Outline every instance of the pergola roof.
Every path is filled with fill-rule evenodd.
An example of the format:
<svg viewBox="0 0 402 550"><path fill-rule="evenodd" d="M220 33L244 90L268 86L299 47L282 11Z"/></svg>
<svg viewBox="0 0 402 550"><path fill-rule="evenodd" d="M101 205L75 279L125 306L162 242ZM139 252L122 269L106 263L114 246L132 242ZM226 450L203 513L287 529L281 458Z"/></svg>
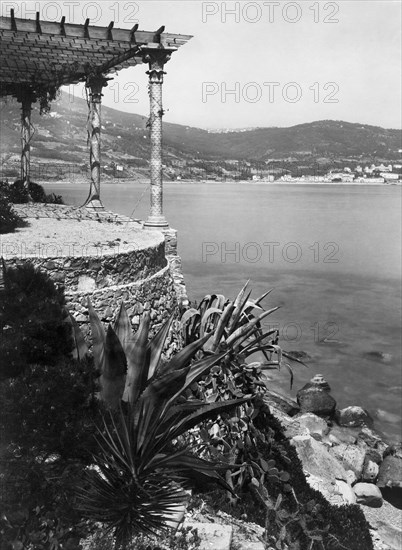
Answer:
<svg viewBox="0 0 402 550"><path fill-rule="evenodd" d="M190 39L190 35L164 33L164 26L156 31L140 31L137 24L131 29L115 29L112 21L108 27L91 26L88 18L83 25L65 23L65 16L59 23L41 21L37 12L36 20L15 18L11 9L11 17L0 17L0 96L15 95L23 85L49 88L76 83L85 79L88 74L96 72L106 75L127 67L143 63L143 49L161 49L172 53Z"/></svg>

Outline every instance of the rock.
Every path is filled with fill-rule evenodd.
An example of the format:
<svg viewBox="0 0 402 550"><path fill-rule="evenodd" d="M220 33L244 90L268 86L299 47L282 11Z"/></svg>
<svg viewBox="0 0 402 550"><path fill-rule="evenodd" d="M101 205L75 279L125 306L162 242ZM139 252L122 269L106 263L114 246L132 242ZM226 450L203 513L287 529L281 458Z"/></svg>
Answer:
<svg viewBox="0 0 402 550"><path fill-rule="evenodd" d="M381 507L383 503L381 492L377 486L371 483L366 483L358 482L353 488L354 491L357 498L357 503L372 507L377 508Z"/></svg>
<svg viewBox="0 0 402 550"><path fill-rule="evenodd" d="M96 284L95 280L91 277L84 275L80 275L78 279L78 282L77 291L82 293L93 292L96 288Z"/></svg>
<svg viewBox="0 0 402 550"><path fill-rule="evenodd" d="M377 522L377 530L383 542L388 545L391 550L401 550L402 546L402 530L400 527L384 522Z"/></svg>
<svg viewBox="0 0 402 550"><path fill-rule="evenodd" d="M381 458L380 461L383 459L384 455L389 448L389 445L383 441L380 435L373 430L367 427L368 426L363 426L358 435L358 439L366 444L369 448L374 450L378 453Z"/></svg>
<svg viewBox="0 0 402 550"><path fill-rule="evenodd" d="M345 408L341 410L336 410L335 418L337 422L340 426L350 427L354 427L365 426L372 427L374 421L366 410L360 407L356 406L351 406Z"/></svg>
<svg viewBox="0 0 402 550"><path fill-rule="evenodd" d="M264 396L264 401L269 405L267 406L273 405L281 410L290 416L293 416L299 412L300 408L297 403L292 399L286 396L280 394L272 390L267 390Z"/></svg>
<svg viewBox="0 0 402 550"><path fill-rule="evenodd" d="M352 470L355 474L358 480L362 475L365 458L365 451L360 447L356 445L349 445L342 443L338 445L331 448L329 452L341 463L345 470Z"/></svg>
<svg viewBox="0 0 402 550"><path fill-rule="evenodd" d="M402 488L402 459L397 456L393 455L387 455L384 459L379 468L379 472L378 476L377 485L379 487L387 487Z"/></svg>
<svg viewBox="0 0 402 550"><path fill-rule="evenodd" d="M189 527L197 529L199 538L201 539L199 550L230 550L232 535L232 527L228 525L224 525L219 523L185 522L185 527Z"/></svg>
<svg viewBox="0 0 402 550"><path fill-rule="evenodd" d="M366 459L369 459L374 462L378 465L383 461L383 456L378 450L368 447L366 450Z"/></svg>
<svg viewBox="0 0 402 550"><path fill-rule="evenodd" d="M388 455L390 454L400 458L402 459L402 443L396 443L398 444L394 444L390 445L387 449L387 452L384 454Z"/></svg>
<svg viewBox="0 0 402 550"><path fill-rule="evenodd" d="M302 389L297 392L297 401L300 406L302 412L309 412L324 416L331 416L335 410L336 402L329 392L330 388L328 384L324 379L322 375L316 374Z"/></svg>
<svg viewBox="0 0 402 550"><path fill-rule="evenodd" d="M376 478L377 478L379 471L379 467L377 463L371 460L366 458L366 459L364 463L363 469L361 477L362 481L370 482L374 483Z"/></svg>
<svg viewBox="0 0 402 550"><path fill-rule="evenodd" d="M378 548L380 550L401 550L402 546L402 532L401 513L399 509L395 508L384 499L383 504L380 508L373 508L362 505L359 505L367 521L372 528L376 530L375 533L382 543Z"/></svg>
<svg viewBox="0 0 402 550"><path fill-rule="evenodd" d="M336 480L336 486L338 494L342 497L342 504L340 505L349 504L355 504L357 500L355 493L353 489L347 482L340 480Z"/></svg>
<svg viewBox="0 0 402 550"><path fill-rule="evenodd" d="M323 480L334 481L337 479L347 480L345 470L337 459L329 453L323 445L308 435L299 435L292 438L290 442L296 447L297 453L305 471Z"/></svg>
<svg viewBox="0 0 402 550"><path fill-rule="evenodd" d="M79 314L75 316L75 320L79 323L86 322L88 322L88 317L87 315Z"/></svg>
<svg viewBox="0 0 402 550"><path fill-rule="evenodd" d="M307 432L312 435L317 434L322 437L329 432L329 428L326 421L318 416L312 413L306 413L299 416L293 418L292 424L299 427L299 432Z"/></svg>
<svg viewBox="0 0 402 550"><path fill-rule="evenodd" d="M349 485L353 485L357 480L357 478L355 472L352 470L346 470L346 476L347 482Z"/></svg>
<svg viewBox="0 0 402 550"><path fill-rule="evenodd" d="M242 541L241 550L265 550L266 547L264 543L262 542L258 542ZM235 546L234 546L235 548L237 547Z"/></svg>
<svg viewBox="0 0 402 550"><path fill-rule="evenodd" d="M270 403L269 407L270 411L273 415L281 424L284 430L285 435L290 439L295 436L300 435L299 425L294 423L293 419L287 414L277 407ZM304 435L308 435L307 430Z"/></svg>
<svg viewBox="0 0 402 550"><path fill-rule="evenodd" d="M334 436L342 443L351 444L355 444L357 440L357 436L352 432L354 431L347 428L340 427L335 425L331 427L330 431L330 435Z"/></svg>
<svg viewBox="0 0 402 550"><path fill-rule="evenodd" d="M339 445L341 442L336 436L331 433L330 433L327 438L327 440L330 444L330 446L337 445Z"/></svg>
<svg viewBox="0 0 402 550"><path fill-rule="evenodd" d="M320 492L330 504L339 506L356 503L356 497L352 488L344 481L336 479L332 481L326 479L322 479L314 475L306 474L306 480L310 486L310 487Z"/></svg>

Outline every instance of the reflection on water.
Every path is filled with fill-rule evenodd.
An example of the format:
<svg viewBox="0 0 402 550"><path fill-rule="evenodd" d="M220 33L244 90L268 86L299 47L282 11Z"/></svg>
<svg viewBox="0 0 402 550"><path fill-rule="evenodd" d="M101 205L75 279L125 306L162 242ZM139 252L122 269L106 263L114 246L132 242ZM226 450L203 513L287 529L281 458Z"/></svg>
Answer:
<svg viewBox="0 0 402 550"><path fill-rule="evenodd" d="M401 388L401 291L399 282L401 275L401 186L346 186L195 184L167 183L165 187L165 213L170 224L178 230L179 248L190 298L199 299L206 293L217 291L231 298L249 277L254 297L271 287L275 288L266 305L280 305L281 309L265 324L278 326L286 350L303 350L310 356L308 369L294 365L296 390L316 373L324 374L340 407L352 404L363 406L376 414L377 424L388 436L400 439L401 397L397 388ZM138 184L104 185L102 191L103 201L107 208L129 216L135 207L134 218L147 218L149 207L148 191L137 206L146 186ZM79 204L86 198L87 190L85 186L47 185L47 189L60 193L70 203ZM285 372L275 375L275 382L288 389L288 376Z"/></svg>

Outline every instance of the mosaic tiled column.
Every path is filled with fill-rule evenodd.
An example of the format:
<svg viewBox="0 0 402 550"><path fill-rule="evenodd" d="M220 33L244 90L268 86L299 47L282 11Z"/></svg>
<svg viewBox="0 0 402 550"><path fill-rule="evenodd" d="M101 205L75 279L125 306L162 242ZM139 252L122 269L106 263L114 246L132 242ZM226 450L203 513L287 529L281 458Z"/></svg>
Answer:
<svg viewBox="0 0 402 550"><path fill-rule="evenodd" d="M101 106L102 90L104 86L107 86L107 80L103 75L89 76L86 82L86 86L89 90L89 125L90 161L90 177L91 177L89 194L84 206L97 209L104 209L100 197L100 191L101 179L100 175L101 171L100 167L101 157Z"/></svg>
<svg viewBox="0 0 402 550"><path fill-rule="evenodd" d="M34 92L29 88L22 87L18 95L17 99L21 104L21 159L20 178L25 184L26 188L29 188L30 176L30 143L32 135L31 132L32 127L31 122L31 117L32 105L36 100Z"/></svg>
<svg viewBox="0 0 402 550"><path fill-rule="evenodd" d="M148 50L144 57L144 61L149 63L149 71L147 71L149 78L150 116L149 122L151 147L150 170L151 197L150 214L144 225L146 228L168 228L169 226L163 214L163 194L162 171L162 117L164 113L162 102L162 98L163 70L164 65L171 55L163 51L155 49L156 50Z"/></svg>

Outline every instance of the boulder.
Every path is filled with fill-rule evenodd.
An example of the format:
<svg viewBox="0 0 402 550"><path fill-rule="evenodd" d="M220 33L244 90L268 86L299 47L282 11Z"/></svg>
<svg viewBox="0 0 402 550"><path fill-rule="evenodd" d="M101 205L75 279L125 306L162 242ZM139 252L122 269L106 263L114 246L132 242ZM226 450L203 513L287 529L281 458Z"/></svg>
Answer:
<svg viewBox="0 0 402 550"><path fill-rule="evenodd" d="M366 448L366 457L367 461L368 459L374 462L379 465L383 460L383 456L378 450L371 448L367 447L369 448Z"/></svg>
<svg viewBox="0 0 402 550"><path fill-rule="evenodd" d="M381 507L383 503L381 492L377 486L371 483L358 482L353 488L355 494L357 499L357 503L372 507L377 508Z"/></svg>
<svg viewBox="0 0 402 550"><path fill-rule="evenodd" d="M317 374L304 386L297 393L297 400L302 412L309 412L323 416L330 416L335 412L336 403L335 399L329 394L330 389L329 385L324 379L322 375Z"/></svg>
<svg viewBox="0 0 402 550"><path fill-rule="evenodd" d="M392 550L401 550L402 546L402 530L399 526L390 524L386 522L378 522L377 527L378 532L383 542Z"/></svg>
<svg viewBox="0 0 402 550"><path fill-rule="evenodd" d="M379 467L377 463L371 460L366 458L366 459L364 463L363 469L361 477L362 481L374 483L376 478L377 478L379 471Z"/></svg>
<svg viewBox="0 0 402 550"><path fill-rule="evenodd" d="M299 425L293 423L293 419L279 408L271 404L269 406L270 411L273 415L281 424L284 430L285 434L289 439L297 435L301 435L300 432ZM306 433L307 436L307 430Z"/></svg>
<svg viewBox="0 0 402 550"><path fill-rule="evenodd" d="M384 454L387 450L389 446L382 439L378 433L366 426L363 426L360 431L358 435L359 440L364 442L367 446L379 452L381 456L381 461Z"/></svg>
<svg viewBox="0 0 402 550"><path fill-rule="evenodd" d="M304 471L321 479L334 482L337 479L347 480L346 474L344 469L338 460L328 452L324 445L318 442L309 435L299 435L292 438L290 441L296 448L298 456L302 463Z"/></svg>
<svg viewBox="0 0 402 550"><path fill-rule="evenodd" d="M264 396L264 402L269 406L274 406L280 409L284 412L290 416L294 416L296 414L300 411L300 407L298 406L297 402L290 398L284 395L278 393L272 390L267 390Z"/></svg>
<svg viewBox="0 0 402 550"><path fill-rule="evenodd" d="M402 460L399 456L393 455L387 455L384 459L379 468L378 480L377 481L377 486L381 487L402 488Z"/></svg>
<svg viewBox="0 0 402 550"><path fill-rule="evenodd" d="M346 470L346 475L347 483L350 485L354 485L352 484L356 483L357 479L355 472L352 470Z"/></svg>
<svg viewBox="0 0 402 550"><path fill-rule="evenodd" d="M342 501L341 505L354 504L356 503L357 499L353 489L349 484L344 481L340 480L336 480L336 487L337 493L341 496L342 500Z"/></svg>
<svg viewBox="0 0 402 550"><path fill-rule="evenodd" d="M353 490L345 481L339 480L334 480L322 479L314 475L306 474L306 480L310 486L310 487L320 492L330 504L341 506L349 504L356 504L356 497Z"/></svg>
<svg viewBox="0 0 402 550"><path fill-rule="evenodd" d="M330 435L336 437L341 443L352 444L356 443L357 439L357 434L357 430L353 430L335 425L330 428Z"/></svg>
<svg viewBox="0 0 402 550"><path fill-rule="evenodd" d="M369 414L366 410L360 407L356 406L350 406L341 410L337 410L335 414L335 418L337 422L340 426L351 427L355 427L364 426L373 427L373 420Z"/></svg>
<svg viewBox="0 0 402 550"><path fill-rule="evenodd" d="M348 445L344 443L340 444L331 448L329 452L336 458L345 470L352 470L355 474L358 480L360 479L362 474L365 460L365 450L357 445Z"/></svg>
<svg viewBox="0 0 402 550"><path fill-rule="evenodd" d="M293 426L298 426L299 429L299 433L306 432L312 435L317 434L322 437L329 432L329 428L327 422L322 418L312 413L304 413L293 418L292 421Z"/></svg>

